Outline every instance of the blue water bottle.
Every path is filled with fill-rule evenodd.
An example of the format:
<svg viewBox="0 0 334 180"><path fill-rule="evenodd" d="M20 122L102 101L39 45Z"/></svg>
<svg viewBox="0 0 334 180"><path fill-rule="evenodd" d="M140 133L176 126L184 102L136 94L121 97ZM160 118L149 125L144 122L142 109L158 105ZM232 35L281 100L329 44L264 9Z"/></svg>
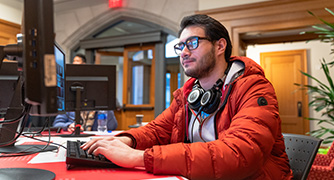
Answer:
<svg viewBox="0 0 334 180"><path fill-rule="evenodd" d="M107 132L107 111L101 110L103 111L98 111L98 119L97 117L98 123L98 129L97 127L98 132Z"/></svg>

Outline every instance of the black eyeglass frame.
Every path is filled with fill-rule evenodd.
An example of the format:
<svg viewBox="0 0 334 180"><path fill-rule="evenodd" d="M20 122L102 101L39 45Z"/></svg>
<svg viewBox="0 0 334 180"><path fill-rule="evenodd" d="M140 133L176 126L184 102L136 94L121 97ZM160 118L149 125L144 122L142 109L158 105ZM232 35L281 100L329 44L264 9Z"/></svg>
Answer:
<svg viewBox="0 0 334 180"><path fill-rule="evenodd" d="M185 42L180 42L174 45L174 50L177 55L180 56L182 51L185 48L183 47L187 47L189 51L197 49L199 45L199 40L206 40L211 41L210 39L205 37L192 36L188 38L187 38ZM197 42L197 46L195 47L194 48L191 42L195 39Z"/></svg>

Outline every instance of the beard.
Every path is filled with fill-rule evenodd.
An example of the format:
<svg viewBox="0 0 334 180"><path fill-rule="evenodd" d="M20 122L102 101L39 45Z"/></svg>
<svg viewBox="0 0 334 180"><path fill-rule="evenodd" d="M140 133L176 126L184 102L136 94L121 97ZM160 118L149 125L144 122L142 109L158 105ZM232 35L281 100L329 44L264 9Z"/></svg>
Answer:
<svg viewBox="0 0 334 180"><path fill-rule="evenodd" d="M215 51L214 47L212 47L210 51L207 53L201 58L197 60L198 59L194 59L194 61L197 61L197 63L195 67L191 69L186 69L184 66L183 68L187 76L192 77L198 79L204 77L205 77L210 74L213 70L216 64Z"/></svg>

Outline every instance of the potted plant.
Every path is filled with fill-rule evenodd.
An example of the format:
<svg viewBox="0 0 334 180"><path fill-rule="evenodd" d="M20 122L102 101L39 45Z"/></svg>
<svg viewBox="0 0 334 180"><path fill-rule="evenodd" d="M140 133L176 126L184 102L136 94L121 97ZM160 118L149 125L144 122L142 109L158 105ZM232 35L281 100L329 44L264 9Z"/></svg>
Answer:
<svg viewBox="0 0 334 180"><path fill-rule="evenodd" d="M318 85L308 85L294 84L307 89L310 95L312 100L309 102L309 106L314 108L314 110L321 113L321 118L307 118L313 121L318 121L319 129L313 130L309 132L310 135L315 137L324 139L323 143L325 144L333 142L334 138L334 83L332 77L330 73L330 68L334 66L334 61L327 63L323 57L320 62L321 64L322 70L326 78L327 82L325 83L321 81L315 77L305 72L301 72L302 74L315 81ZM334 54L334 23L332 24L326 21L309 11L310 14L318 19L325 24L311 26L315 29L315 31L303 32L302 33L306 33L319 34L317 39L325 43L331 43L331 54ZM326 8L324 9L334 17L334 13L330 9ZM322 126L327 123L327 126ZM325 137L324 135L329 135Z"/></svg>

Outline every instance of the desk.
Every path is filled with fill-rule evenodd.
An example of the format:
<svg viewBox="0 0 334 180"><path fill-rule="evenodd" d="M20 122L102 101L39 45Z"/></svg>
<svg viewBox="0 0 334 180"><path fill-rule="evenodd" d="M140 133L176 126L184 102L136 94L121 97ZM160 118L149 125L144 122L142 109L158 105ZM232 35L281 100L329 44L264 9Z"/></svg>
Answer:
<svg viewBox="0 0 334 180"><path fill-rule="evenodd" d="M141 168L134 169L118 168L105 168L83 167L79 167L69 170L66 169L66 165L65 161L66 157L66 150L61 147L56 151L50 152L46 152L18 157L0 157L0 168L37 168L51 171L56 174L56 180L82 180L89 179L93 180L98 179L100 180L105 179L120 179L124 180L129 179L163 179L165 180L170 179L179 180L184 178L176 176L156 175L147 172ZM94 136L83 138L65 138L54 136L51 137L52 142L55 142L66 146L66 140L78 140L85 141L98 136ZM41 144L40 142L33 140L29 138L19 138L16 144ZM48 140L48 137L37 137L44 140Z"/></svg>

